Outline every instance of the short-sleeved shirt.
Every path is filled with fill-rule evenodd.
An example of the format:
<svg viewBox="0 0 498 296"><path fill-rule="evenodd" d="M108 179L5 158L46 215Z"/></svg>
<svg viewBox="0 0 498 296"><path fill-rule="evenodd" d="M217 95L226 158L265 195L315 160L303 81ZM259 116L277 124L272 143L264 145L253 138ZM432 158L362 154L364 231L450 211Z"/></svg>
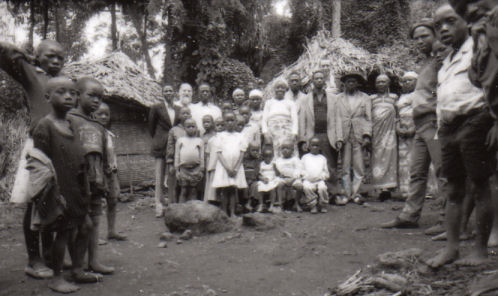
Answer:
<svg viewBox="0 0 498 296"><path fill-rule="evenodd" d="M49 115L40 120L33 132L34 147L39 149L45 153L51 160L55 170L60 193L65 198L67 205L67 212L68 216L73 218L85 216L88 212L88 208L90 203L90 199L85 193L83 178L84 170L84 158L78 138L70 131L65 131L56 126L53 117Z"/></svg>
<svg viewBox="0 0 498 296"><path fill-rule="evenodd" d="M301 162L299 158L295 156L290 158L285 158L281 157L276 159L275 164L276 168L283 177L293 178L297 178L300 176L301 172Z"/></svg>

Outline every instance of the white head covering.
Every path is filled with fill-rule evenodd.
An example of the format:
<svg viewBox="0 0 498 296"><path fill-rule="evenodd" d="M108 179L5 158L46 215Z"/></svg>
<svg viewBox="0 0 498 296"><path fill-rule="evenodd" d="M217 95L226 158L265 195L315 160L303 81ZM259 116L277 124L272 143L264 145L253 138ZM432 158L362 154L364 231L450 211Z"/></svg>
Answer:
<svg viewBox="0 0 498 296"><path fill-rule="evenodd" d="M241 88L237 88L233 91L232 96L232 97L238 94L245 94L244 90L241 89Z"/></svg>
<svg viewBox="0 0 498 296"><path fill-rule="evenodd" d="M418 79L418 74L416 72L412 71L407 71L409 72L404 73L403 78L407 78Z"/></svg>
<svg viewBox="0 0 498 296"><path fill-rule="evenodd" d="M280 78L275 81L277 82L275 82L273 87L275 88L276 87L279 85L283 85L288 89L289 87L287 81L281 78Z"/></svg>
<svg viewBox="0 0 498 296"><path fill-rule="evenodd" d="M263 92L261 90L257 89L252 89L254 90L251 90L249 94L249 98L256 97L264 98L263 97Z"/></svg>

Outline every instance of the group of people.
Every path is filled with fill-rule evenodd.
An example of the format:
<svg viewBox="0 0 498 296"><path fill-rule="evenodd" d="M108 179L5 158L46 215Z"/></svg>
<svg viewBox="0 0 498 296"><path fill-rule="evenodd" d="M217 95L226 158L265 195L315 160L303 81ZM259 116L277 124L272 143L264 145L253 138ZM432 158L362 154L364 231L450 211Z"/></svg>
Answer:
<svg viewBox="0 0 498 296"><path fill-rule="evenodd" d="M273 84L271 97L265 99L261 89L234 89L231 100L215 103L212 87L207 83L199 83L196 97L190 84L184 82L176 92L173 84L162 85L163 100L151 107L148 121L152 140L152 155L156 158L155 211L159 218L168 203L201 200L220 206L231 217L243 211L273 212L289 210L327 213L328 204L362 203L361 187L366 174L366 165L370 166L373 186L382 200L397 188L406 199L402 213L381 227L417 227L426 194L431 162L436 172L439 194L446 203L446 211L441 214L441 223L426 230L430 234L444 233L448 246L426 263L435 269L459 258L458 241L475 206L477 222L476 246L469 257L459 260L461 264L474 265L485 262L493 220L489 178L493 175L498 134L496 102L498 84L497 39L498 4L496 0L477 1L451 1L435 10L434 19L422 19L411 28L410 36L426 59L418 73L410 71L401 76L402 93L400 97L390 91L391 79L387 74L379 74L375 80L376 94L368 95L360 90L367 80L360 68L341 75L342 93L326 87L327 71L319 70L313 73L310 91L303 92L300 73L295 72ZM49 287L57 292L68 293L80 289L62 277L65 249L69 250L72 279L76 282L96 282L102 280L102 274L113 274L114 268L103 265L98 258L98 231L103 200L107 203L108 239L125 240L115 229L116 203L119 192L116 157L113 145L113 134L109 131L110 109L102 100L105 90L96 78L82 77L74 81L60 74L64 64L64 54L61 44L45 39L37 48L35 61L11 44L0 43L0 66L25 88L31 121L29 135L23 149L11 201L27 203L23 226L29 260L25 273L38 278L53 278ZM490 237L498 243L498 226Z"/></svg>

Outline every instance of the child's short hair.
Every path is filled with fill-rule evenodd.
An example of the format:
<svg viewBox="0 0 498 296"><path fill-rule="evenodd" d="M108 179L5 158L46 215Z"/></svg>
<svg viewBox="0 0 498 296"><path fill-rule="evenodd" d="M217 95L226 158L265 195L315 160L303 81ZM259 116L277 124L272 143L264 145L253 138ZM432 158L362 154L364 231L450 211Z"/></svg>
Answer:
<svg viewBox="0 0 498 296"><path fill-rule="evenodd" d="M87 86L88 83L96 83L100 85L102 85L97 79L90 77L82 77L77 79L76 84L77 89L81 92L85 90Z"/></svg>

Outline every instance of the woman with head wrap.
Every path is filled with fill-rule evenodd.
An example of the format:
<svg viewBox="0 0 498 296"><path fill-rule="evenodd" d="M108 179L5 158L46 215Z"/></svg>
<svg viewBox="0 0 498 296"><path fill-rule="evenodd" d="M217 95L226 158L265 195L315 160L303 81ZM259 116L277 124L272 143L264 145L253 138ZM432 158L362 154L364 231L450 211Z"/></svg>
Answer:
<svg viewBox="0 0 498 296"><path fill-rule="evenodd" d="M280 79L274 83L274 97L266 102L263 111L262 126L262 130L265 140L265 144L273 144L274 155L279 156L280 152L279 146L286 140L291 140L295 142L298 134L298 125L297 110L295 102L288 100L283 100L288 87L287 81Z"/></svg>

